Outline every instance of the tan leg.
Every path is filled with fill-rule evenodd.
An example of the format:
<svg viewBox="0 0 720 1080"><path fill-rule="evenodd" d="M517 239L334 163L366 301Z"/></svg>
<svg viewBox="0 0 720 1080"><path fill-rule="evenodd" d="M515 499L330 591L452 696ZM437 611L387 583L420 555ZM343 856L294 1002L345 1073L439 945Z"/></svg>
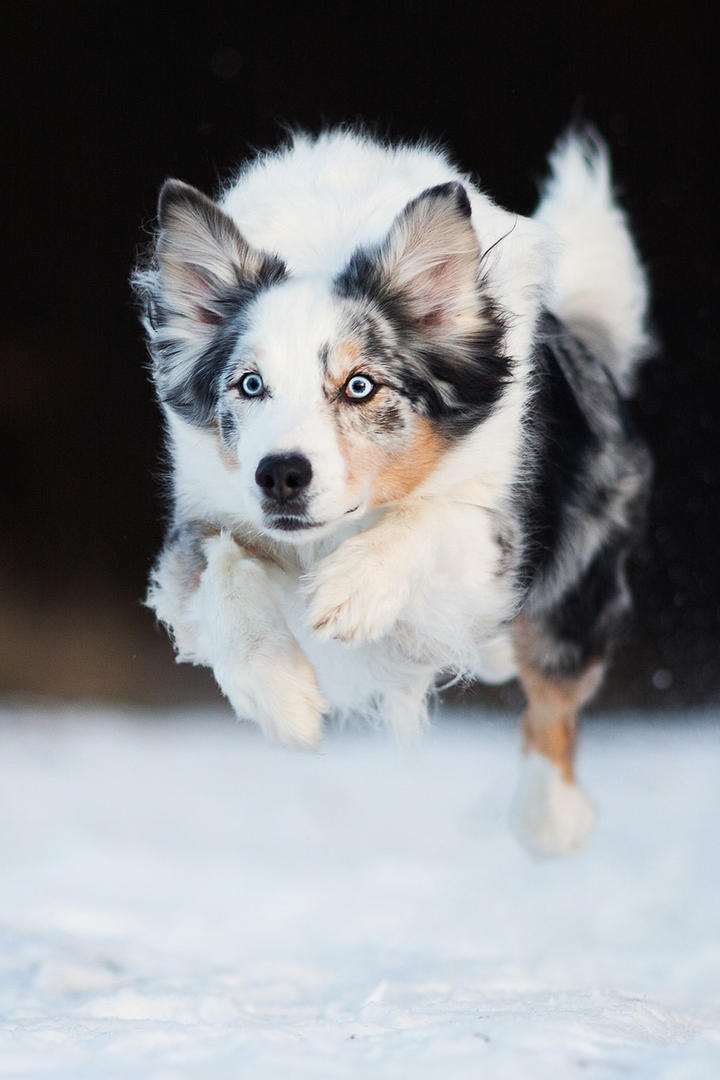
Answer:
<svg viewBox="0 0 720 1080"><path fill-rule="evenodd" d="M570 853L580 847L591 827L594 816L591 805L575 781L574 757L577 734L577 713L599 688L604 669L603 661L593 662L577 675L561 677L549 675L540 666L546 643L529 622L520 618L512 629L519 675L528 700L528 707L523 717L523 739L527 766L526 775L515 802L513 818L522 839L535 852L548 855Z"/></svg>
<svg viewBox="0 0 720 1080"><path fill-rule="evenodd" d="M523 730L524 746L527 751L533 750L549 759L559 768L565 780L571 783L574 779L574 758L577 735L577 715L581 707L592 697L599 685L603 674L603 665L597 662L577 677L564 679L551 679L530 666L521 666L520 678L528 700L528 707L523 717Z"/></svg>

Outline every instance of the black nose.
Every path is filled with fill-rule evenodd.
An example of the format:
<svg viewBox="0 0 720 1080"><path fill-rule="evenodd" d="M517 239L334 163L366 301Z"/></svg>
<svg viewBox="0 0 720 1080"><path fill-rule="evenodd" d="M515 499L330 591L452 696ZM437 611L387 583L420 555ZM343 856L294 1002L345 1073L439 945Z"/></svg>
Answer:
<svg viewBox="0 0 720 1080"><path fill-rule="evenodd" d="M287 502L301 495L304 489L308 487L312 478L312 469L310 461L301 454L290 453L287 454L268 455L261 460L256 471L255 480L266 496L280 503Z"/></svg>

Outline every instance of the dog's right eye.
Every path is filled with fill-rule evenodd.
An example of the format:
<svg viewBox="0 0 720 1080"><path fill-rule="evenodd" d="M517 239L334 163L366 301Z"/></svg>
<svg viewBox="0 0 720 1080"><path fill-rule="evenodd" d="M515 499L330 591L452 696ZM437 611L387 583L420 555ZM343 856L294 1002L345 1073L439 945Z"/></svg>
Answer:
<svg viewBox="0 0 720 1080"><path fill-rule="evenodd" d="M345 396L353 401L358 401L367 400L374 395L377 387L373 380L368 376L361 374L356 374L349 379L345 387Z"/></svg>
<svg viewBox="0 0 720 1080"><path fill-rule="evenodd" d="M265 387L261 376L255 372L249 372L242 376L242 377L237 385L243 395L247 397L259 397L263 392Z"/></svg>

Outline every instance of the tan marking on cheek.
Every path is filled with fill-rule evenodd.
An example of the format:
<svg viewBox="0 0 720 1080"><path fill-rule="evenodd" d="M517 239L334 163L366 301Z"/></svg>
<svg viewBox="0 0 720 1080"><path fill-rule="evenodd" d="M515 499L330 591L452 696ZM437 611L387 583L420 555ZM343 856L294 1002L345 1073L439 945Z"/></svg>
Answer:
<svg viewBox="0 0 720 1080"><path fill-rule="evenodd" d="M526 750L531 749L552 761L560 770L565 780L571 782L574 778L574 754L577 735L577 712L593 695L600 684L604 670L604 662L600 661L591 662L579 675L567 677L550 676L534 664L532 657L537 651L535 630L526 619L517 619L512 628L520 678L528 700L528 707L523 717L523 737Z"/></svg>
<svg viewBox="0 0 720 1080"><path fill-rule="evenodd" d="M338 442L341 454L345 462L348 487L351 491L358 488L367 477L376 475L381 466L383 455L379 448L372 443L358 431L341 427L338 433Z"/></svg>
<svg viewBox="0 0 720 1080"><path fill-rule="evenodd" d="M439 462L447 448L447 444L429 421L417 419L410 440L402 448L393 452L383 454L383 460L374 482L371 505L376 506L398 501L407 496L427 478Z"/></svg>

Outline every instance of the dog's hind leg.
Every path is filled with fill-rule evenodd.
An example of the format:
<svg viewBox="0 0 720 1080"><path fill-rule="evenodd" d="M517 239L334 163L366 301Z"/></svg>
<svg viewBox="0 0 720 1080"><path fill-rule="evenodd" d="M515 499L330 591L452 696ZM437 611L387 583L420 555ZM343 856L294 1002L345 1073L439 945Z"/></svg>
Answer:
<svg viewBox="0 0 720 1080"><path fill-rule="evenodd" d="M591 661L580 670L567 674L554 673L542 664L543 633L522 617L515 622L514 640L519 676L528 700L528 706L523 718L524 774L512 807L512 823L520 839L534 853L545 856L572 854L581 847L592 827L595 815L592 805L575 780L574 763L578 712L599 687L604 671L604 660Z"/></svg>

